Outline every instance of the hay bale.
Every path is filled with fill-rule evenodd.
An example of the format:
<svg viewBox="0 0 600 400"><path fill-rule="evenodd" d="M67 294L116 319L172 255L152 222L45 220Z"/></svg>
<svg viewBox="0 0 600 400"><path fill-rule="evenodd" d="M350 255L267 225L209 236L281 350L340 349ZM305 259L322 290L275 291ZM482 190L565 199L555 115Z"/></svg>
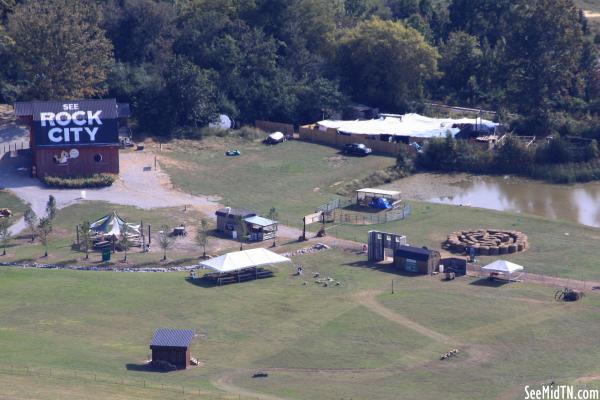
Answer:
<svg viewBox="0 0 600 400"><path fill-rule="evenodd" d="M499 254L507 254L508 252L508 246L506 245L500 245L499 247L498 245Z"/></svg>
<svg viewBox="0 0 600 400"><path fill-rule="evenodd" d="M490 247L485 245L484 246L480 246L479 251L479 255L481 255L485 256L489 255Z"/></svg>
<svg viewBox="0 0 600 400"><path fill-rule="evenodd" d="M510 244L508 247L508 253L512 254L513 253L517 252L518 248L517 245L513 244Z"/></svg>
<svg viewBox="0 0 600 400"><path fill-rule="evenodd" d="M519 252L524 250L524 248L525 248L523 243L517 243L517 251L519 251Z"/></svg>
<svg viewBox="0 0 600 400"><path fill-rule="evenodd" d="M499 250L497 246L491 246L489 249L489 255L492 256L497 255L499 254Z"/></svg>

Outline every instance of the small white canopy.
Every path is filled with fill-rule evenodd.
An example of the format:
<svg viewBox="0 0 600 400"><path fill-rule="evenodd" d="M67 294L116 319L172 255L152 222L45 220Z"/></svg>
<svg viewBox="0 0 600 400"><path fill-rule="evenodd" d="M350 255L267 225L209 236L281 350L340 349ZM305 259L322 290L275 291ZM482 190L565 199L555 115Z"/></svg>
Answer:
<svg viewBox="0 0 600 400"><path fill-rule="evenodd" d="M220 273L234 272L249 268L252 268L264 265L274 264L286 262L291 262L291 260L278 254L263 248L257 248L248 250L234 252L228 253L200 263L200 265L211 269Z"/></svg>
<svg viewBox="0 0 600 400"><path fill-rule="evenodd" d="M504 260L497 260L487 265L482 267L481 270L486 272L504 274L508 277L509 281L511 279L511 275L516 272L523 271L523 266Z"/></svg>

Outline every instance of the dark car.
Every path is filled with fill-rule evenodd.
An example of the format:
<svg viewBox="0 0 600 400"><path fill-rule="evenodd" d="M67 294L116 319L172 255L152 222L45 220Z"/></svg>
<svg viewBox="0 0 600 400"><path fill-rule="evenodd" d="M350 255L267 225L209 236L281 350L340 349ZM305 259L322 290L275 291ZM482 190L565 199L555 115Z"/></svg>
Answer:
<svg viewBox="0 0 600 400"><path fill-rule="evenodd" d="M361 143L350 143L352 144L347 144L343 146L342 152L345 154L357 155L362 156L366 156L371 153L372 153L372 149L368 147Z"/></svg>

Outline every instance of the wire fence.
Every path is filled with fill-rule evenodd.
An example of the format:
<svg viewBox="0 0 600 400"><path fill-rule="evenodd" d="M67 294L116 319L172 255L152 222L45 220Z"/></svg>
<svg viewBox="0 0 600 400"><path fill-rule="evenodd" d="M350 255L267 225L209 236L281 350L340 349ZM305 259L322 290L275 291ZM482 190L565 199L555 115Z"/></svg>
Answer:
<svg viewBox="0 0 600 400"><path fill-rule="evenodd" d="M98 384L113 385L137 389L144 391L161 392L177 397L180 394L182 398L197 397L206 400L258 400L258 398L238 395L217 394L189 386L159 383L151 380L111 376L94 372L77 370L61 370L50 368L34 368L27 366L3 365L0 368L0 374L4 375L24 377L30 377L32 380L36 378L43 378L81 384Z"/></svg>
<svg viewBox="0 0 600 400"><path fill-rule="evenodd" d="M7 153L15 153L21 150L25 150L30 148L29 142L27 141L13 141L15 142L4 143L0 144L0 155L3 155Z"/></svg>

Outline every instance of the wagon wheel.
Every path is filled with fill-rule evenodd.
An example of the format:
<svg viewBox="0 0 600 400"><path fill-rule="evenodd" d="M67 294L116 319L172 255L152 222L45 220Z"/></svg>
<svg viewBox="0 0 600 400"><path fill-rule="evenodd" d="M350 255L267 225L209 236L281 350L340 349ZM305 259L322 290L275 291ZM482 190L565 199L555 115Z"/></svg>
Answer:
<svg viewBox="0 0 600 400"><path fill-rule="evenodd" d="M563 300L565 293L565 291L561 289L560 289L556 291L554 297L556 301L560 301Z"/></svg>

